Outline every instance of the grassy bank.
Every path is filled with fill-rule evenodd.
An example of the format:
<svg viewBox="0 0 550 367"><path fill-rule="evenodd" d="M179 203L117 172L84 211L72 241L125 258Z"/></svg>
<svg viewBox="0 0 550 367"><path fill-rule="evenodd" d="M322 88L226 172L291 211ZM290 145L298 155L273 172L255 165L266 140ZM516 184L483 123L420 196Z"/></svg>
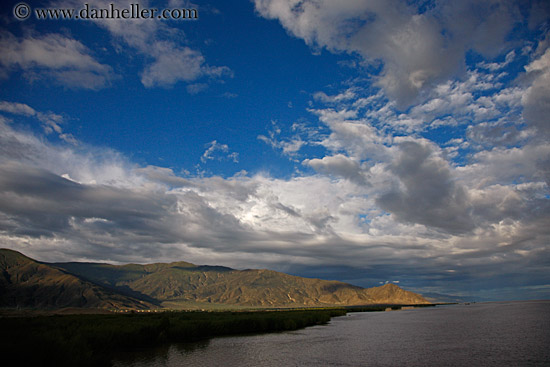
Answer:
<svg viewBox="0 0 550 367"><path fill-rule="evenodd" d="M167 312L156 314L66 315L0 318L0 350L4 366L11 366L27 365L38 366L109 366L112 353L122 349L159 345L165 343L193 341L217 336L294 330L313 325L327 323L331 317L345 315L345 309L242 312Z"/></svg>

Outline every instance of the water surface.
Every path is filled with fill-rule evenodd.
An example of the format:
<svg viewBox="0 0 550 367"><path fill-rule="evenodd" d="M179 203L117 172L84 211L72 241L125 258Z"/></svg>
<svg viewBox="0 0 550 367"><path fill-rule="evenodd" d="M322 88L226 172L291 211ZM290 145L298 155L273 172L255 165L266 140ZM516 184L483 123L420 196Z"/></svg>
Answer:
<svg viewBox="0 0 550 367"><path fill-rule="evenodd" d="M198 343L174 344L166 347L129 353L115 360L116 367L229 366L241 367L272 366L477 366L550 366L550 301L518 302L482 303L386 312L353 313L332 319L330 324L306 328L298 331L259 335L216 338Z"/></svg>

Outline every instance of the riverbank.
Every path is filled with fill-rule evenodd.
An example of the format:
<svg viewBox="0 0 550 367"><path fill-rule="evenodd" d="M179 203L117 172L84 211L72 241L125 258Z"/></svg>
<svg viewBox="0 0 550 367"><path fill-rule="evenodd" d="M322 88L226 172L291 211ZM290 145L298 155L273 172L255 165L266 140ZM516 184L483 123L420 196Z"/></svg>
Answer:
<svg viewBox="0 0 550 367"><path fill-rule="evenodd" d="M190 342L220 336L289 331L329 322L332 317L345 315L349 312L369 312L384 311L388 309L398 310L408 305L368 305L334 308L265 309L259 310L205 312L201 311L177 311L113 313L108 313L104 310L83 309L41 310L3 310L0 314L0 349L5 361L13 361L13 366L29 365L36 366L109 366L112 354L120 350L156 346L165 344ZM416 307L430 307L435 305L416 305Z"/></svg>
<svg viewBox="0 0 550 367"><path fill-rule="evenodd" d="M332 317L346 315L346 309L319 309L311 310L236 312L166 312L155 314L126 314L60 315L24 317L0 317L0 350L5 362L14 366L28 365L37 366L109 366L112 354L120 350L182 342L189 342L219 336L286 331L327 323Z"/></svg>
<svg viewBox="0 0 550 367"><path fill-rule="evenodd" d="M345 317L335 317L328 326L311 327L294 332L258 334L234 337L213 338L194 343L175 343L161 347L118 354L113 361L114 367L179 367L183 366L268 367L293 366L309 367L326 366L369 366L448 367L481 366L495 367L508 366L550 366L550 335L548 331L550 323L550 301L516 301L480 303L388 312L351 312Z"/></svg>

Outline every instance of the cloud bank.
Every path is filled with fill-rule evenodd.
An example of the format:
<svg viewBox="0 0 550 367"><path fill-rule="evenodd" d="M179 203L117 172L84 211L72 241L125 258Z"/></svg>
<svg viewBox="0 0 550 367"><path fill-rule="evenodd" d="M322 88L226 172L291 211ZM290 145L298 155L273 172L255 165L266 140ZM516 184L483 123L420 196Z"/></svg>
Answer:
<svg viewBox="0 0 550 367"><path fill-rule="evenodd" d="M290 177L276 177L265 171L235 173L229 177L181 174L171 168L137 163L118 151L89 145L66 133L63 111L42 111L21 101L0 101L0 243L44 261L82 261L141 262L184 260L202 264L220 264L239 268L264 267L305 275L335 278L370 287L391 279L408 288L479 295L515 287L528 291L546 288L550 281L549 263L550 219L550 145L548 141L550 94L550 44L548 36L548 8L543 1L532 1L526 9L513 1L412 2L397 1L254 0L257 15L278 21L290 35L304 40L314 52L350 53L359 65L356 78L344 81L341 86L311 92L307 111L313 122L296 121L287 132L276 123L256 138L296 167ZM229 68L210 66L201 52L185 42L185 34L160 22L113 22L105 20L94 24L108 32L114 45L143 57L139 77L144 88L167 87L185 81L191 94L206 89L201 79L231 77ZM2 78L19 71L28 79L47 78L69 88L106 89L117 77L113 68L103 63L84 44L69 36L52 33L40 36L30 33L20 36L4 31L0 36ZM237 163L244 157L227 144L211 139L197 159L204 164L214 161ZM536 34L531 43L522 42L521 31Z"/></svg>

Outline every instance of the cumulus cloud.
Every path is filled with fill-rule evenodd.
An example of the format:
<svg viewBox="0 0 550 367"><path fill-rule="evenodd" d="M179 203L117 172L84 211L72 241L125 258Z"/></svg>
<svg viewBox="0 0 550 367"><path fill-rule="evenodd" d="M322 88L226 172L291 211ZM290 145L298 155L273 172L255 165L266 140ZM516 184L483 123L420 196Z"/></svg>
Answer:
<svg viewBox="0 0 550 367"><path fill-rule="evenodd" d="M224 66L211 66L207 64L203 55L199 50L193 49L184 43L188 41L182 30L168 26L166 22L148 19L92 19L94 23L108 31L115 41L115 46L123 50L128 46L140 54L145 56L148 63L140 74L142 84L146 87L169 87L181 81L187 83L195 81L204 77L214 78L229 77L233 75L230 69ZM52 6L66 8L79 8L83 5L77 0L61 0L52 2ZM139 3L142 8L152 8L147 1L126 1L117 3L117 8L130 8L130 4ZM111 3L107 0L88 1L89 8L108 9ZM196 90L191 87L191 91Z"/></svg>
<svg viewBox="0 0 550 367"><path fill-rule="evenodd" d="M437 3L422 10L412 3L400 1L322 1L256 0L256 10L264 17L278 19L290 33L305 40L311 47L358 54L364 64L379 65L380 74L374 76L375 84L356 79L347 82L344 89L333 94L322 91L313 92L309 110L319 124L294 123L288 132L276 122L258 139L316 173L306 175L298 168L290 178L275 178L266 173L241 173L229 178L194 176L165 167L141 166L115 151L72 141L78 145L52 143L54 134L63 139L64 115L38 111L25 103L0 102L0 240L5 245L44 260L170 261L175 259L240 267L267 267L315 276L329 267L356 278L341 278L364 286L389 279L415 279L438 286L453 279L467 285L510 269L508 275L528 271L532 277L548 283L548 245L550 148L547 142L548 67L549 55L545 41L535 49L511 50L503 41L520 15L514 2L469 2ZM192 94L207 86L199 78L232 76L227 68L209 66L201 52L178 40L186 36L160 22L111 22L107 20L96 23L112 34L116 47L129 47L147 60L140 77L145 87L168 87L183 80ZM81 70L63 57L47 63L34 55L8 62L5 70L43 68L66 68L76 76ZM214 139L206 145L200 162L238 161L238 153ZM102 68L83 45L73 44L65 37L83 66L98 73ZM43 135L21 130L9 119L34 118L42 124ZM469 49L487 57L485 61L464 67L464 55ZM508 72L525 65L525 72L511 84ZM304 151L313 146L316 153L306 157Z"/></svg>
<svg viewBox="0 0 550 367"><path fill-rule="evenodd" d="M45 139L0 122L0 239L4 245L45 261L82 260L121 262L171 261L181 259L197 263L220 264L236 267L267 267L316 277L331 267L341 269L325 276L332 278L339 272L350 277L341 279L368 286L387 279L411 279L421 278L435 287L447 279L448 270L459 272L465 282L490 274L500 268L544 257L549 234L542 223L550 217L550 208L544 196L548 189L537 163L520 164L541 155L543 147L511 150L506 148L477 154L472 164L455 168L445 160L436 146L424 140L397 139L368 171L356 159L343 153L305 161L320 173L313 175L279 179L263 174L228 177L180 177L169 168L137 165L115 151L80 144L78 148L50 143ZM30 114L32 107L16 103L0 105L21 115ZM523 170L506 174L506 162ZM520 174L526 179L524 183L510 183ZM368 186L360 177L368 175ZM215 141L209 148L223 145ZM529 269L542 276L541 270Z"/></svg>
<svg viewBox="0 0 550 367"><path fill-rule="evenodd" d="M517 147L507 148L499 147L488 150L483 150L474 154L472 158L475 163L457 168L462 177L470 181L472 186L488 185L503 182L513 182L522 183L529 182L548 181L548 174L550 166L550 147L544 142L527 145L521 148Z"/></svg>
<svg viewBox="0 0 550 367"><path fill-rule="evenodd" d="M330 130L330 134L322 139L319 144L334 152L345 151L351 156L359 161L370 160L378 161L384 160L388 153L386 145L391 142L391 138L372 125L368 119L359 117L359 111L345 108L338 109L324 109L310 110L314 113L319 116L319 120L328 126Z"/></svg>
<svg viewBox="0 0 550 367"><path fill-rule="evenodd" d="M469 141L478 144L482 144L486 146L512 146L517 144L522 140L530 136L527 132L520 130L517 126L504 122L495 122L493 123L483 122L476 125L470 125L467 130L467 136Z"/></svg>
<svg viewBox="0 0 550 367"><path fill-rule="evenodd" d="M163 42L153 44L151 53L156 60L144 70L141 77L141 81L145 87L164 86L164 87L172 85L179 81L184 81L188 82L193 81L203 76L212 76L219 77L223 75L231 75L230 69L226 67L211 67L205 64L205 60L203 56L199 51L193 50L187 47L178 47L171 43ZM190 91L194 93L200 91L200 84L194 84Z"/></svg>
<svg viewBox="0 0 550 367"><path fill-rule="evenodd" d="M2 157L0 189L0 233L3 244L45 259L59 256L63 259L101 259L115 261L144 261L183 258L209 264L215 258L246 266L256 262L258 254L265 254L267 263L272 258L287 262L306 257L306 251L296 244L305 241L317 246L315 239L331 233L331 214L321 203L309 209L306 197L294 202L303 186L310 186L318 181L295 181L294 188L286 189L280 181L260 176L224 179L217 177L187 180L175 176L171 170L154 166L137 167L114 152L88 147L94 151L55 146L26 132L16 130L2 123ZM321 180L320 184L330 187L330 181ZM340 200L328 199L336 204Z"/></svg>
<svg viewBox="0 0 550 367"><path fill-rule="evenodd" d="M506 47L505 38L520 18L520 13L516 3L512 1L467 1L444 3L428 7L399 0L385 1L338 1L255 0L256 12L267 19L277 19L288 32L315 48L325 48L334 52L358 53L366 64L382 63L383 69L378 78L378 83L401 107L411 104L420 93L457 72L463 65L466 51L473 50L486 55L496 55Z"/></svg>
<svg viewBox="0 0 550 367"><path fill-rule="evenodd" d="M529 77L533 79L531 84L526 91L523 97L522 101L524 108L524 115L527 122L532 126L536 128L538 133L542 135L546 139L550 137L550 54L550 48L547 48L542 55L532 61L529 65L524 67Z"/></svg>
<svg viewBox="0 0 550 367"><path fill-rule="evenodd" d="M115 76L111 67L101 63L94 58L90 50L80 42L70 37L54 33L42 35L29 34L19 38L7 31L0 31L0 48L2 52L0 56L0 77L6 77L13 72L21 70L26 77L31 80L46 78L68 88L99 89L108 86Z"/></svg>
<svg viewBox="0 0 550 367"><path fill-rule="evenodd" d="M470 215L469 199L466 190L458 184L452 176L451 170L447 162L439 156L429 144L413 141L405 141L399 144L399 152L395 160L390 164L389 169L399 180L395 187L383 194L377 199L377 203L384 209L394 214L398 219L403 221L422 224L430 227L441 228L450 233L457 233L472 230L475 226Z"/></svg>
<svg viewBox="0 0 550 367"><path fill-rule="evenodd" d="M368 170L363 169L358 162L342 154L339 154L334 156L327 156L320 159L307 159L303 161L303 164L311 167L318 172L345 178L360 185L364 185L368 182L366 177Z"/></svg>
<svg viewBox="0 0 550 367"><path fill-rule="evenodd" d="M322 145L333 151L345 150L355 157L361 159L383 159L383 155L387 156L385 146L392 143L391 135L385 133L406 135L422 133L450 127L466 127L471 146L514 145L532 136L532 131L523 128L522 101L526 88L519 85L505 85L503 80L510 77L507 73L493 74L475 66L468 69L461 80L447 80L433 86L431 90L426 92L422 101L404 112L382 92L373 93L372 88L359 81L348 82L349 86L342 92L332 97L320 92L314 94L314 99L322 103L322 107L312 107L309 111L319 116L320 121L330 127L330 134L321 140ZM510 62L506 60L495 64L502 65Z"/></svg>

